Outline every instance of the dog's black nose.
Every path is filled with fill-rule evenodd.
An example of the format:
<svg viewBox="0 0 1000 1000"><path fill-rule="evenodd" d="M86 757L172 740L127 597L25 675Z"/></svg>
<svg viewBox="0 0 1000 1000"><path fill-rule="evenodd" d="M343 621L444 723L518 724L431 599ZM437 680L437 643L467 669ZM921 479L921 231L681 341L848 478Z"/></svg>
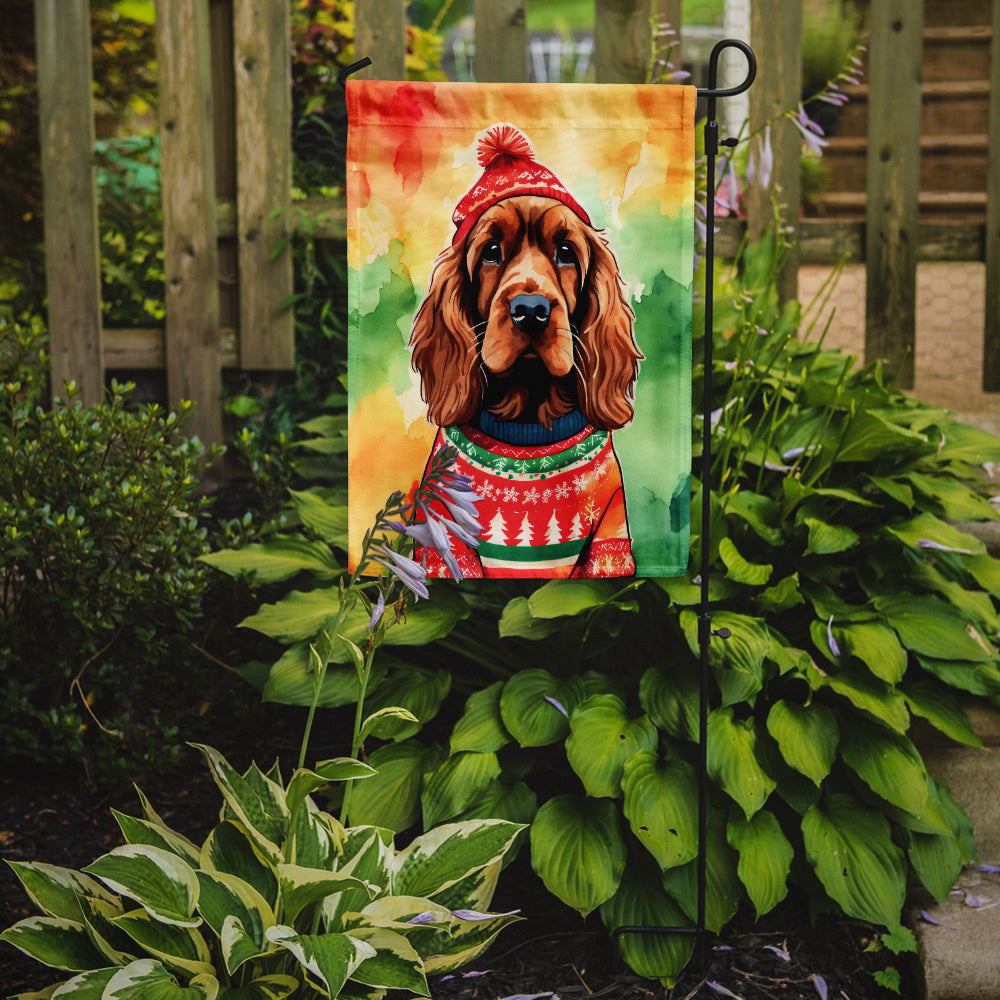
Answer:
<svg viewBox="0 0 1000 1000"><path fill-rule="evenodd" d="M521 294L514 297L511 301L509 307L511 318L515 326L522 332L530 336L543 331L549 321L550 313L550 302L545 296L534 294Z"/></svg>

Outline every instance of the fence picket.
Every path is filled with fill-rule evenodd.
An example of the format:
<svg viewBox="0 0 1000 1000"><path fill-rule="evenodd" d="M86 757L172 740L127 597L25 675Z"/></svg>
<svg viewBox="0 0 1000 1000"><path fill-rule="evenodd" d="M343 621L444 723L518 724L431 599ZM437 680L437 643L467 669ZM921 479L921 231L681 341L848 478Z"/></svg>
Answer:
<svg viewBox="0 0 1000 1000"><path fill-rule="evenodd" d="M52 357L51 380L53 395L62 395L64 381L75 381L81 390L80 400L89 406L102 400L104 389L104 366L101 333L100 268L97 220L92 89L91 42L88 0L35 0L42 167L44 179L44 222L48 305L49 346Z"/></svg>
<svg viewBox="0 0 1000 1000"><path fill-rule="evenodd" d="M527 46L525 4L524 0L475 0L474 7L475 31L475 56L474 67L475 79L479 82L524 82L528 79L527 70Z"/></svg>
<svg viewBox="0 0 1000 1000"><path fill-rule="evenodd" d="M985 313L983 366L983 390L990 392L1000 391L1000 0L992 0L992 37L990 53L990 91L988 157L986 233L985 258L986 266Z"/></svg>
<svg viewBox="0 0 1000 1000"><path fill-rule="evenodd" d="M209 19L208 0L160 0L157 6L157 57L159 72L161 160L164 227L164 266L166 281L166 362L169 403L173 404L184 398L198 403L191 430L205 441L220 442L223 438L220 388L218 260Z"/></svg>
<svg viewBox="0 0 1000 1000"><path fill-rule="evenodd" d="M242 369L293 369L295 362L293 312L283 304L293 292L293 278L289 215L292 163L289 123L291 114L290 42L290 12L288 4L237 2L233 9L233 60L236 88L237 225L239 256L239 350Z"/></svg>
<svg viewBox="0 0 1000 1000"><path fill-rule="evenodd" d="M372 61L373 65L357 73L359 77L384 80L405 80L406 28L405 0L382 0L378 3L360 2L355 4L355 57L359 59L367 55Z"/></svg>
<svg viewBox="0 0 1000 1000"><path fill-rule="evenodd" d="M866 237L866 309L865 358L882 358L900 372L899 387L912 389L915 369L916 277L919 212L919 181L923 4L905 0L872 0L870 17L869 84Z"/></svg>

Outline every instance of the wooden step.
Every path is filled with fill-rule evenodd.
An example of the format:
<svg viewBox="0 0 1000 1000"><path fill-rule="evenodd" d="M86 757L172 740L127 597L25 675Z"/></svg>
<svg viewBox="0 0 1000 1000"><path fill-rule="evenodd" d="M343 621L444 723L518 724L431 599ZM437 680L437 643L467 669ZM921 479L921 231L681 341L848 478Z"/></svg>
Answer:
<svg viewBox="0 0 1000 1000"><path fill-rule="evenodd" d="M920 188L929 191L946 191L958 190L986 191L988 164L988 144L986 135L922 136L920 140ZM831 136L824 151L824 158L829 166L829 182L833 191L861 191L866 187L868 143L866 136Z"/></svg>
<svg viewBox="0 0 1000 1000"><path fill-rule="evenodd" d="M943 219L981 223L985 217L986 201L986 192L944 192L922 191L919 195L919 213L921 219L934 220ZM847 219L864 220L866 216L867 196L863 191L849 192L830 192L817 196L815 200L826 217Z"/></svg>
<svg viewBox="0 0 1000 1000"><path fill-rule="evenodd" d="M951 26L926 27L923 34L923 52L921 64L921 77L924 83L963 80L988 80L990 75L990 51L992 32L990 25L976 25L968 27Z"/></svg>
<svg viewBox="0 0 1000 1000"><path fill-rule="evenodd" d="M959 21L966 25L989 25L991 21L991 0L924 0L924 13L923 18L925 28L952 25Z"/></svg>
<svg viewBox="0 0 1000 1000"><path fill-rule="evenodd" d="M986 133L988 129L989 99L989 79L968 81L937 81L922 84L921 135L944 135L953 132L958 122L964 133ZM835 135L840 136L867 135L869 86L864 83L847 89L849 102L842 108Z"/></svg>

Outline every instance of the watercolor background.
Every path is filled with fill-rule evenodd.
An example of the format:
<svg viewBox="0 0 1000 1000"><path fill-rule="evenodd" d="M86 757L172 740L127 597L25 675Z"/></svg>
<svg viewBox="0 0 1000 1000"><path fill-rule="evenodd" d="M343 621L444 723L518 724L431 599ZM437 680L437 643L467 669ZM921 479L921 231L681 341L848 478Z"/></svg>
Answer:
<svg viewBox="0 0 1000 1000"><path fill-rule="evenodd" d="M475 136L493 124L507 121L521 129L533 145L536 159L550 167L603 231L617 260L636 319L635 336L644 356L636 388L636 415L631 425L613 434L623 473L638 576L681 576L687 569L691 457L691 316L693 245L694 88L677 86L484 84L441 84L350 80L346 86L350 121L348 162L349 370L349 509L351 566L356 565L364 533L391 491L412 488L420 478L434 438L407 347L412 318L425 292L434 260L453 237L452 209L482 172L475 159Z"/></svg>

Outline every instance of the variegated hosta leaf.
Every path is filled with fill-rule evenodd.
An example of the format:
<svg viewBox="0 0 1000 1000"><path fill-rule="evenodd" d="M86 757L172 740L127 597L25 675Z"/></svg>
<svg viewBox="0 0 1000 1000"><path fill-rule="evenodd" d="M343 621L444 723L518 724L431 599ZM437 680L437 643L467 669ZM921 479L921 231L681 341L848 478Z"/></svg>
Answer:
<svg viewBox="0 0 1000 1000"><path fill-rule="evenodd" d="M289 926L278 925L268 929L267 937L270 942L289 951L312 980L327 990L330 996L337 996L347 980L364 961L375 956L375 949L365 942L342 933L333 933L318 935L299 935Z"/></svg>
<svg viewBox="0 0 1000 1000"><path fill-rule="evenodd" d="M200 894L198 907L201 915L222 941L224 928L228 920L238 921L239 929L231 928L229 934L230 940L249 938L254 950L252 954L258 954L267 949L264 934L267 927L275 925L275 915L270 905L250 884L226 873L198 871ZM239 959L234 965L229 962L234 953L231 947L226 950L227 971L231 974L249 955L245 955L246 949L241 942L239 949Z"/></svg>
<svg viewBox="0 0 1000 1000"><path fill-rule="evenodd" d="M36 907L49 916L79 921L83 916L79 900L81 896L89 896L113 903L117 900L96 879L75 870L38 862L8 861L9 865Z"/></svg>
<svg viewBox="0 0 1000 1000"><path fill-rule="evenodd" d="M142 844L159 848L173 853L193 867L197 866L200 852L199 848L184 836L162 825L150 821L129 816L113 809L111 810L127 842L131 844Z"/></svg>
<svg viewBox="0 0 1000 1000"><path fill-rule="evenodd" d="M500 700L501 716L504 726L523 747L548 745L564 738L569 731L569 716L585 695L580 677L560 679L543 669L529 669L518 672L505 683Z"/></svg>
<svg viewBox="0 0 1000 1000"><path fill-rule="evenodd" d="M482 820L446 824L419 836L394 858L391 879L391 891L395 894L412 895L432 898L465 877L501 860L512 845L522 826L501 820Z"/></svg>
<svg viewBox="0 0 1000 1000"><path fill-rule="evenodd" d="M403 935L389 929L369 926L360 926L350 932L352 938L363 941L375 949L375 955L363 961L351 975L351 979L368 986L390 989L404 989L421 996L430 996L421 957Z"/></svg>
<svg viewBox="0 0 1000 1000"><path fill-rule="evenodd" d="M732 918L744 896L744 890L737 874L737 856L727 843L724 818L713 810L709 815L707 828L705 926L714 933L719 933L724 925ZM697 919L698 901L698 859L663 873L662 882L665 889L678 903L687 916L693 921Z"/></svg>
<svg viewBox="0 0 1000 1000"><path fill-rule="evenodd" d="M758 763L756 752L756 734L752 717L742 721L734 720L732 707L713 709L708 720L708 733L707 762L709 777L739 804L748 818L761 808L777 784Z"/></svg>
<svg viewBox="0 0 1000 1000"><path fill-rule="evenodd" d="M737 872L759 917L768 912L788 894L787 879L795 850L783 833L775 816L766 810L760 810L750 820L737 816L729 822L727 830L728 843L740 853Z"/></svg>
<svg viewBox="0 0 1000 1000"><path fill-rule="evenodd" d="M647 715L632 720L626 714L624 701L613 695L593 695L574 710L570 720L571 733L566 742L566 754L571 767L581 780L587 794L594 797L620 798L623 768L626 760L639 750L654 750L658 741L658 730Z"/></svg>
<svg viewBox="0 0 1000 1000"><path fill-rule="evenodd" d="M506 860L506 856L484 867L480 868L435 894L434 900L452 911L465 908L485 911L489 909L497 886L500 873Z"/></svg>
<svg viewBox="0 0 1000 1000"><path fill-rule="evenodd" d="M354 827L347 830L342 853L339 859L337 869L341 874L353 876L363 882L364 888L348 889L326 898L322 902L324 925L327 930L337 930L346 929L341 925L344 913L361 911L370 901L372 892L386 892L389 884L392 852L391 832L372 827Z"/></svg>
<svg viewBox="0 0 1000 1000"><path fill-rule="evenodd" d="M174 976L158 962L150 959L141 959L118 971L109 981L102 996L102 1000L216 1000L219 993L219 984L213 975L200 975L191 980L187 987L180 986Z"/></svg>
<svg viewBox="0 0 1000 1000"><path fill-rule="evenodd" d="M617 892L600 907L600 915L607 930L613 933L618 927L688 927L692 924L675 901L664 891L654 862L637 856L630 859ZM671 987L692 956L695 936L688 934L626 934L620 935L618 945L621 956L637 974L658 981Z"/></svg>
<svg viewBox="0 0 1000 1000"><path fill-rule="evenodd" d="M769 733L778 743L783 758L792 767L809 778L818 786L829 773L835 759L839 736L839 731L833 712L826 706L815 701L806 706L777 699L769 712L766 725Z"/></svg>
<svg viewBox="0 0 1000 1000"><path fill-rule="evenodd" d="M675 760L661 761L653 750L635 753L625 764L622 783L624 794L624 813L636 837L656 860L662 870L686 863L696 856L698 851L697 780L689 764Z"/></svg>
<svg viewBox="0 0 1000 1000"><path fill-rule="evenodd" d="M429 828L454 818L475 802L500 775L501 769L495 752L461 752L449 756L437 769L426 776L421 797L424 826Z"/></svg>
<svg viewBox="0 0 1000 1000"><path fill-rule="evenodd" d="M283 789L258 771L251 769L247 776L242 776L231 767L222 755L212 748L204 745L194 744L203 754L208 762L215 781L228 807L239 821L244 825L267 858L274 864L280 859L279 845L286 835L289 817Z"/></svg>
<svg viewBox="0 0 1000 1000"><path fill-rule="evenodd" d="M122 915L124 911L120 902L110 903L103 899L87 896L80 899L85 924L92 942L105 958L105 964L123 966L141 956L133 940L121 931L113 922L115 918Z"/></svg>
<svg viewBox="0 0 1000 1000"><path fill-rule="evenodd" d="M148 953L159 959L168 967L179 969L189 975L209 974L213 972L210 953L203 937L194 929L160 922L149 915L145 910L138 909L114 918L111 922L123 931Z"/></svg>
<svg viewBox="0 0 1000 1000"><path fill-rule="evenodd" d="M927 774L920 755L907 737L856 718L851 725L850 738L843 741L841 753L845 762L878 795L907 812L918 815L922 812L928 796Z"/></svg>
<svg viewBox="0 0 1000 1000"><path fill-rule="evenodd" d="M893 843L888 821L881 813L865 806L847 794L831 794L821 803L810 808L803 819L802 827L806 856L826 890L848 916L884 925L892 925L899 922L905 891L905 866L901 849Z"/></svg>
<svg viewBox="0 0 1000 1000"><path fill-rule="evenodd" d="M457 910L452 912L454 920L449 933L441 932L437 943L424 958L424 969L427 974L440 974L458 969L479 957L490 945L503 928L521 919L517 912L498 914L478 914L475 919L466 919L462 916L469 911Z"/></svg>
<svg viewBox="0 0 1000 1000"><path fill-rule="evenodd" d="M19 994L21 998L33 997L35 998L50 997L56 1000L101 1000L106 986L119 970L120 967L110 967L88 971L73 977L60 985L50 993L51 987L43 993Z"/></svg>
<svg viewBox="0 0 1000 1000"><path fill-rule="evenodd" d="M288 975L273 974L260 977L247 984L237 987L223 987L219 994L217 1000L284 1000L292 995L300 986L300 980Z"/></svg>
<svg viewBox="0 0 1000 1000"><path fill-rule="evenodd" d="M614 894L619 885L626 861L626 847L622 837L615 803L605 799L581 799L567 794L550 799L541 806L532 825L530 834L532 866L552 893L585 916Z"/></svg>
<svg viewBox="0 0 1000 1000"><path fill-rule="evenodd" d="M217 871L234 876L251 885L273 908L277 905L278 887L277 875L273 866L250 836L243 825L232 821L224 821L216 826L206 840L201 849L200 868L205 871Z"/></svg>
<svg viewBox="0 0 1000 1000"><path fill-rule="evenodd" d="M329 869L336 867L336 860L341 850L345 835L343 826L332 816L317 809L311 799L307 799L303 807L298 809L293 818L289 839L285 846L286 861L310 868Z"/></svg>
<svg viewBox="0 0 1000 1000"><path fill-rule="evenodd" d="M510 742L511 738L503 724L500 708L500 696L504 685L502 681L498 681L473 694L468 699L462 716L455 725L451 736L450 749L452 754L462 751L495 752Z"/></svg>
<svg viewBox="0 0 1000 1000"><path fill-rule="evenodd" d="M101 967L107 963L95 949L82 923L64 918L35 916L20 921L0 933L0 941L5 941L42 963L51 967L74 972Z"/></svg>
<svg viewBox="0 0 1000 1000"><path fill-rule="evenodd" d="M286 806L289 814L294 815L307 797L317 790L330 782L373 777L377 772L373 767L353 758L335 758L317 764L313 770L303 768L296 770L289 782L285 795Z"/></svg>
<svg viewBox="0 0 1000 1000"><path fill-rule="evenodd" d="M279 879L282 909L285 918L293 922L305 907L324 899L329 896L347 889L359 889L368 893L370 898L374 895L374 891L370 889L358 878L335 871L325 871L293 865L279 864L277 868Z"/></svg>
<svg viewBox="0 0 1000 1000"><path fill-rule="evenodd" d="M192 867L172 852L142 844L126 844L113 850L86 867L85 871L98 877L113 891L136 901L153 917L164 923L185 927L196 927L201 921L195 913L199 891L198 880Z"/></svg>

